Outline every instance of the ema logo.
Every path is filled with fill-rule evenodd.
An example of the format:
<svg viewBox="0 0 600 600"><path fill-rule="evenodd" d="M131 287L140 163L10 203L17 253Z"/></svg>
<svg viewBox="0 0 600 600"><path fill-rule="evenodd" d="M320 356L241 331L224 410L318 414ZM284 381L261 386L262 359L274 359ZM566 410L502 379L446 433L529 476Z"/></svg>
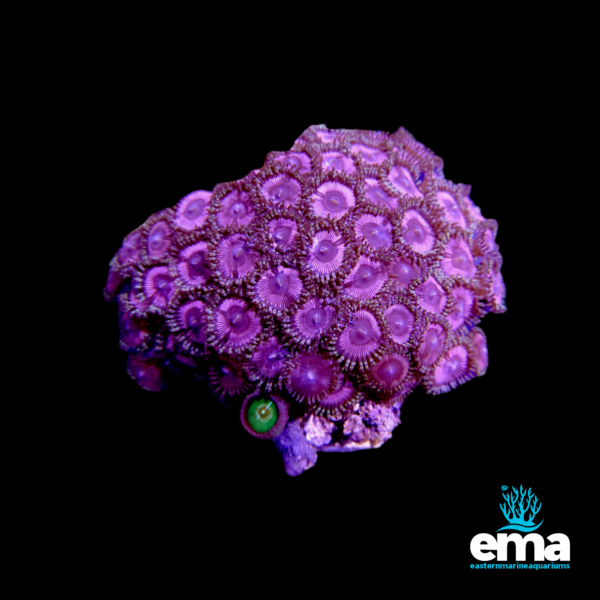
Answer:
<svg viewBox="0 0 600 600"><path fill-rule="evenodd" d="M473 537L470 546L471 553L475 559L486 562L496 559L498 563L507 561L507 550L509 542L514 543L516 551L516 563L526 561L526 548L528 543L534 543L534 561L570 561L570 540L565 534L555 533L547 536L547 541L552 543L547 545L543 537L536 533L529 533L524 537L517 533L508 534L499 532L505 530L514 530L522 532L532 532L538 529L544 522L543 518L537 525L534 520L542 506L537 497L530 488L526 491L521 485L519 490L512 486L512 492L504 493L508 486L502 486L504 503L500 504L500 508L508 523L496 531L496 537L486 533L481 533ZM532 564L500 565L495 567L512 568L559 568L560 565L544 565ZM492 567L493 565L478 565L470 565L474 568ZM562 565L562 568L569 568L569 565Z"/></svg>

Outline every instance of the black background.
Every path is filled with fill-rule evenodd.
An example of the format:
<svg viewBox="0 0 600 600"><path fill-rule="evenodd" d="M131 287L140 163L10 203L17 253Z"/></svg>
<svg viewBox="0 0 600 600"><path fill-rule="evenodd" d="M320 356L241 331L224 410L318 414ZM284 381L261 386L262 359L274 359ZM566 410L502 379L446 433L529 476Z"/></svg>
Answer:
<svg viewBox="0 0 600 600"><path fill-rule="evenodd" d="M266 545L314 568L334 558L363 556L403 570L418 570L428 564L444 570L444 576L469 575L471 537L481 532L493 534L506 523L499 508L502 485L531 487L544 504L535 521L546 519L537 534L565 533L572 540L572 571L581 552L573 517L577 509L577 490L588 485L577 473L582 464L577 430L581 414L579 393L574 387L578 351L570 338L568 298L559 290L569 277L559 243L567 222L557 207L569 178L557 144L570 142L569 115L543 108L545 83L521 74L518 79L498 65L489 77L468 81L477 74L466 63L460 75L429 78L426 84L405 91L402 84L352 85L346 80L282 71L281 79L250 67L234 76L215 79L202 73L156 79L151 71L119 73L97 88L85 122L90 125L96 150L88 166L93 182L88 188L98 210L87 232L93 244L86 260L93 265L89 303L92 308L94 345L85 357L89 371L83 375L79 432L87 447L81 496L94 499L93 518L100 532L126 548L167 548L193 562L204 547L232 566ZM117 307L101 299L110 261L123 237L156 211L175 204L184 194L240 178L262 165L268 151L288 149L305 128L321 122L332 128L359 128L392 132L402 125L444 160L446 179L472 185L472 197L484 216L498 220L508 312L487 315L480 325L487 335L490 360L487 374L436 397L418 390L406 399L394 437L378 449L345 454L320 454L316 466L294 479L286 475L277 447L246 434L237 417L204 388L181 385L156 395L142 390L126 373L126 355L118 347Z"/></svg>

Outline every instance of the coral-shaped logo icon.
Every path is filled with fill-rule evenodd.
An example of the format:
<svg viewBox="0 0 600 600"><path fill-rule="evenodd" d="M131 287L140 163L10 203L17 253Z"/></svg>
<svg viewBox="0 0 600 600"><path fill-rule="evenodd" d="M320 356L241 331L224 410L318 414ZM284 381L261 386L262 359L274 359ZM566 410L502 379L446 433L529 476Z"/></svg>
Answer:
<svg viewBox="0 0 600 600"><path fill-rule="evenodd" d="M543 520L536 526L533 520L535 516L541 508L541 501L537 507L538 499L532 492L530 487L526 492L521 484L519 492L513 485L512 489L514 493L502 494L507 503L500 504L501 510L509 523L510 524L497 530L498 531L509 529L528 532L535 531L543 522ZM528 511L530 512L528 519L525 518ZM501 487L506 490L506 485Z"/></svg>

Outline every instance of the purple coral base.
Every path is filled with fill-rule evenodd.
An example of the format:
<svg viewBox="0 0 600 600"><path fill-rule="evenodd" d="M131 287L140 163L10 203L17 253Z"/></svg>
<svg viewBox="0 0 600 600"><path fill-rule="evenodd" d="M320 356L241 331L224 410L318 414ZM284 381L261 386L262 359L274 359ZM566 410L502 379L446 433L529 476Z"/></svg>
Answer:
<svg viewBox="0 0 600 600"><path fill-rule="evenodd" d="M281 434L273 440L281 453L287 475L296 476L315 465L318 457L316 452L349 452L364 449L378 448L386 441L392 437L392 432L400 423L400 411L404 398L397 401L382 405L366 400L356 407L354 414L344 421L342 434L337 441L333 442L332 433L336 427L334 422L312 414L307 418L299 418L288 422Z"/></svg>

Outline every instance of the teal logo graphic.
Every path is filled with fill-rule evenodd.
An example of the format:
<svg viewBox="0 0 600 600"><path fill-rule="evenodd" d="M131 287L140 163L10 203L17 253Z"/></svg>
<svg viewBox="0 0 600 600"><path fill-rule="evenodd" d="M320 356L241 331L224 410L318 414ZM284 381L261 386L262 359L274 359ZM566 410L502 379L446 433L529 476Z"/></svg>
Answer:
<svg viewBox="0 0 600 600"><path fill-rule="evenodd" d="M537 496L532 492L530 487L526 492L521 484L520 491L513 486L511 492L501 494L507 502L499 505L502 511L509 524L497 530L498 531L513 529L518 531L531 532L537 529L543 523L543 519L537 526L534 522L534 518L541 508L542 504L538 502ZM507 486L502 486L503 491L507 489Z"/></svg>

